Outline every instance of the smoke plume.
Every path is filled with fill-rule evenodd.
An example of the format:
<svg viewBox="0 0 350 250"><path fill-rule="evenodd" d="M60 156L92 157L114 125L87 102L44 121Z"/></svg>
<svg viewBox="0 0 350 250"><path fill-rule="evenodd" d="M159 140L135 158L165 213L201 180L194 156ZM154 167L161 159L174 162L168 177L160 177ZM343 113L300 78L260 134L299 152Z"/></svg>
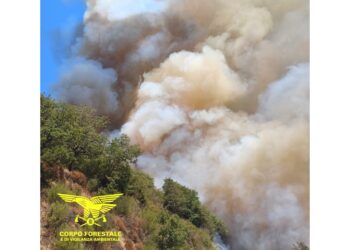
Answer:
<svg viewBox="0 0 350 250"><path fill-rule="evenodd" d="M137 162L137 166L155 177L157 185L161 185L164 178L170 177L183 184L198 191L203 203L227 224L230 230L230 243L232 249L271 250L289 249L297 241L308 242L309 230L309 8L307 0L192 0L144 1L152 7L143 6L126 8L120 14L118 6L126 6L124 0L88 0L82 34L72 49L72 58L56 87L61 99L73 103L91 106L112 118L111 131L115 129L128 135L143 151Z"/></svg>

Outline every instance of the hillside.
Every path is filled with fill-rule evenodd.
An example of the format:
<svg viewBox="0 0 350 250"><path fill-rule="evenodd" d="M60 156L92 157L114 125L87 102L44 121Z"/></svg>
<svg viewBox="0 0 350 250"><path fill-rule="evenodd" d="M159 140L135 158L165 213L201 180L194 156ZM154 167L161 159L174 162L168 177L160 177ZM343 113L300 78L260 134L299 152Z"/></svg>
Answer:
<svg viewBox="0 0 350 250"><path fill-rule="evenodd" d="M181 185L170 179L166 179L162 190L155 188L152 178L134 167L135 161L140 152L138 147L130 144L128 138L123 135L111 141L104 132L108 124L107 118L98 115L91 109L62 103L58 103L47 97L41 95L41 249L150 249L216 249L213 240L216 234L220 235L222 239L227 239L227 231L221 222L200 203L196 192ZM117 207L106 214L107 220L106 229L119 229L122 233L121 241L117 243L82 243L60 242L57 235L60 230L72 231L81 230L80 224L74 222L75 214L82 212L81 208L66 203L58 197L57 193L75 194L87 197L106 194L119 193L125 194L117 202Z"/></svg>

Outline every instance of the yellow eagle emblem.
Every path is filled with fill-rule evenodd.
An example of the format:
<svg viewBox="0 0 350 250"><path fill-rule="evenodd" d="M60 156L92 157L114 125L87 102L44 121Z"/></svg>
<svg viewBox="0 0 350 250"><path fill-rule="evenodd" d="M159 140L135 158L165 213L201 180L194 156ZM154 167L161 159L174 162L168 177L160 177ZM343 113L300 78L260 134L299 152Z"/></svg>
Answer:
<svg viewBox="0 0 350 250"><path fill-rule="evenodd" d="M114 194L108 195L96 196L89 199L83 196L79 196L75 195L57 193L65 202L72 203L76 203L84 208L84 217L77 215L75 219L76 224L79 220L79 218L86 222L80 226L90 225L89 226L95 225L102 226L96 222L102 219L104 223L107 221L104 214L116 206L116 204L107 204L114 201L122 195L121 193Z"/></svg>

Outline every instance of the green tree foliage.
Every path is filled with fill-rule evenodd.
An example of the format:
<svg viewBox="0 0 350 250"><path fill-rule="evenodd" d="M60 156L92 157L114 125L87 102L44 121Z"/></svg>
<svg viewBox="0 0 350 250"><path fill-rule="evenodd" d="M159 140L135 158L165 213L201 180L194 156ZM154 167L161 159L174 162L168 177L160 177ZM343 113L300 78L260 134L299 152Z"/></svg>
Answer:
<svg viewBox="0 0 350 250"><path fill-rule="evenodd" d="M102 192L109 193L118 191L124 193L127 191L128 187L131 177L131 169L130 165L135 162L136 158L140 152L138 147L131 145L128 136L123 135L118 138L114 139L101 147L105 147L103 151L97 158L93 159L90 163L86 165L85 173L90 177L97 178L101 187L104 187Z"/></svg>
<svg viewBox="0 0 350 250"><path fill-rule="evenodd" d="M143 227L145 234L150 235L158 235L158 234L160 227L161 223L160 225L160 215L163 212L161 208L147 208L149 207L142 209L141 217L143 221Z"/></svg>
<svg viewBox="0 0 350 250"><path fill-rule="evenodd" d="M140 210L138 203L136 199L130 196L121 196L118 201L118 205L116 209L118 215L123 215L129 217L134 216L138 214Z"/></svg>
<svg viewBox="0 0 350 250"><path fill-rule="evenodd" d="M125 144L128 145L128 138L124 136L123 138L113 140L107 148L107 163L103 172L110 173L110 176L106 176L108 183L107 188L109 192L113 192L113 190L119 190L124 193L126 192L131 176L131 171L130 164L129 160L133 158L134 156L129 155L127 150L124 150L123 144L125 139Z"/></svg>
<svg viewBox="0 0 350 250"><path fill-rule="evenodd" d="M164 207L171 212L176 214L183 218L190 220L194 225L198 226L202 226L204 222L201 212L201 205L198 198L197 193L193 190L191 190L181 185L170 179L166 179L163 186L164 194Z"/></svg>
<svg viewBox="0 0 350 250"><path fill-rule="evenodd" d="M176 250L186 249L186 241L188 234L186 227L182 224L179 218L175 215L167 216L169 215L163 214L161 220L161 222L163 225L160 230L157 240L157 244L159 249L163 249Z"/></svg>
<svg viewBox="0 0 350 250"><path fill-rule="evenodd" d="M102 117L97 116L94 111L88 108L75 106L61 103L57 103L47 97L41 96L41 159L46 162L56 164L61 164L66 166L71 169L74 168L80 169L92 159L94 159L100 155L103 149L102 145L106 142L106 138L102 136L98 133L106 127L106 119Z"/></svg>
<svg viewBox="0 0 350 250"><path fill-rule="evenodd" d="M87 187L88 191L92 192L96 192L98 190L99 184L99 180L96 178L92 178L88 180Z"/></svg>
<svg viewBox="0 0 350 250"><path fill-rule="evenodd" d="M70 170L77 169L81 171L90 178L96 179L90 183L90 188L95 189L99 188L102 193L121 192L126 193L131 176L131 171L130 164L133 163L140 152L137 146L132 146L127 136L123 135L111 141L108 140L107 136L101 133L106 126L106 119L95 114L94 111L86 107L80 107L62 103L58 103L44 96L41 96L41 160L49 164L58 164L68 167Z"/></svg>
<svg viewBox="0 0 350 250"><path fill-rule="evenodd" d="M148 203L160 203L161 205L161 196L160 192L155 189L154 185L153 180L151 177L144 173L137 170L133 170L132 172L132 176L130 180L130 184L128 189L127 194L132 196L136 198L140 203L142 206L151 205Z"/></svg>
<svg viewBox="0 0 350 250"><path fill-rule="evenodd" d="M164 207L171 212L176 214L183 218L188 220L198 227L205 228L209 231L212 237L216 231L225 239L227 236L227 230L220 221L219 221L206 209L202 206L199 200L197 193L193 190L187 188L181 185L170 179L166 179L163 186L164 194Z"/></svg>

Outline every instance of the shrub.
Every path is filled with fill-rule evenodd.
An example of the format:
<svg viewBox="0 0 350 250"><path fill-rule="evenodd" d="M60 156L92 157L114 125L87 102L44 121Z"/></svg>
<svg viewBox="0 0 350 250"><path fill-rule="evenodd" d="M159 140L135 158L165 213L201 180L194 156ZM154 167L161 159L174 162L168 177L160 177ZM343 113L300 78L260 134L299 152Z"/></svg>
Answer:
<svg viewBox="0 0 350 250"><path fill-rule="evenodd" d="M138 170L134 169L133 169L127 193L128 194L136 198L141 204L141 205L145 206L152 201L157 201L157 197L160 202L160 196L158 192L156 190L153 183L153 179L148 175Z"/></svg>
<svg viewBox="0 0 350 250"><path fill-rule="evenodd" d="M117 213L118 214L126 216L134 216L140 212L140 209L138 203L135 199L135 198L128 196L123 196L119 198L118 201L116 209Z"/></svg>
<svg viewBox="0 0 350 250"><path fill-rule="evenodd" d="M187 243L188 247L189 245L188 249L194 249L198 250L207 249L205 250L214 249L212 250L217 249L213 247L213 246L210 235L202 230L191 230L189 233Z"/></svg>
<svg viewBox="0 0 350 250"><path fill-rule="evenodd" d="M108 184L106 185L105 189L107 193L111 193L120 192L125 193L128 187L131 174L131 169L128 163L126 162L122 162L114 169L107 173L109 174L105 176Z"/></svg>
<svg viewBox="0 0 350 250"><path fill-rule="evenodd" d="M183 218L191 221L195 225L200 227L203 223L201 213L201 209L199 200L196 192L185 187L181 185L170 179L166 179L163 186L164 194L164 207L171 212L176 214Z"/></svg>
<svg viewBox="0 0 350 250"><path fill-rule="evenodd" d="M208 230L211 236L214 236L215 232L218 232L225 241L227 238L227 230L223 224L223 223L218 220L205 208L201 204L198 197L196 192L181 185L170 179L166 179L163 186L164 194L164 207L171 212L176 214L183 218L188 220L198 227L205 228Z"/></svg>
<svg viewBox="0 0 350 250"><path fill-rule="evenodd" d="M153 235L157 234L160 227L159 215L160 215L162 211L160 209L156 209L146 208L142 210L141 217L143 221L143 225L142 226L144 231L146 235Z"/></svg>
<svg viewBox="0 0 350 250"><path fill-rule="evenodd" d="M185 226L181 223L180 219L175 215L167 216L168 215L163 215L162 221L163 225L160 230L157 239L157 244L159 249L164 249L175 250L186 249L186 241L188 233Z"/></svg>
<svg viewBox="0 0 350 250"><path fill-rule="evenodd" d="M59 241L61 240L56 240L54 247L55 250L81 250L85 249L83 244L79 242ZM67 224L62 224L60 228L59 227L59 231L76 231L76 229L71 227Z"/></svg>
<svg viewBox="0 0 350 250"><path fill-rule="evenodd" d="M139 150L138 147L130 145L129 137L122 135L122 136L113 140L107 145L103 156L100 160L99 164L97 164L99 167L96 173L102 185L106 188L107 192L119 192L126 193L132 175L132 171L130 165L131 163L135 162L136 158L139 154Z"/></svg>
<svg viewBox="0 0 350 250"><path fill-rule="evenodd" d="M47 193L48 197L48 201L51 203L58 201L61 201L62 203L62 199L56 194L60 193L69 194L75 194L72 191L63 184L61 183L57 183L59 184L54 185L50 188L48 189Z"/></svg>
<svg viewBox="0 0 350 250"><path fill-rule="evenodd" d="M157 243L151 239L145 241L142 249L145 250L153 250L158 249L157 247Z"/></svg>
<svg viewBox="0 0 350 250"><path fill-rule="evenodd" d="M57 228L67 221L67 219L69 212L68 206L66 204L58 202L54 202L56 203L51 204L49 214L48 220L50 227Z"/></svg>
<svg viewBox="0 0 350 250"><path fill-rule="evenodd" d="M208 230L208 231L212 237L217 233L219 234L224 242L227 242L229 234L228 230L221 220L217 219L210 211L205 208L206 207L201 206L201 213L202 227Z"/></svg>
<svg viewBox="0 0 350 250"><path fill-rule="evenodd" d="M93 178L89 180L87 184L87 189L91 192L96 192L98 190L99 184L99 180L95 178Z"/></svg>
<svg viewBox="0 0 350 250"><path fill-rule="evenodd" d="M69 242L60 241L56 241L55 248L55 250L81 250L85 249L83 244L79 242L73 242L67 241Z"/></svg>

